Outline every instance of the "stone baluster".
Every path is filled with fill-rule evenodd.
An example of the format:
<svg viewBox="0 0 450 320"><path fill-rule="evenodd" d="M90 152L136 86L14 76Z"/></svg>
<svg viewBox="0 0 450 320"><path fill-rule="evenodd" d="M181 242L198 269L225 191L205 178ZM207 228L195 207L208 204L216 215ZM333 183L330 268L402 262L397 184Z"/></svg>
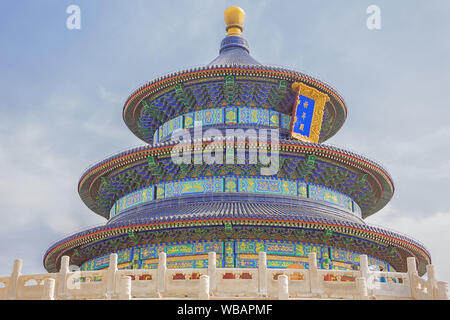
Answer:
<svg viewBox="0 0 450 320"><path fill-rule="evenodd" d="M70 259L69 256L63 256L61 259L60 271L58 275L58 291L57 296L61 298L65 297L67 296L68 280L68 276L70 271L69 268Z"/></svg>
<svg viewBox="0 0 450 320"><path fill-rule="evenodd" d="M120 277L119 286L119 299L124 300L130 300L132 296L131 295L131 285L132 287L131 277L129 276L122 276Z"/></svg>
<svg viewBox="0 0 450 320"><path fill-rule="evenodd" d="M322 293L319 286L319 276L317 264L316 253L312 252L308 254L309 273L311 293L314 295L321 295Z"/></svg>
<svg viewBox="0 0 450 320"><path fill-rule="evenodd" d="M42 298L42 300L54 300L55 290L55 279L49 278L48 278L44 280L44 292Z"/></svg>
<svg viewBox="0 0 450 320"><path fill-rule="evenodd" d="M110 256L109 262L109 266L106 272L106 297L107 299L111 299L117 294L116 291L116 286L118 286L117 279L117 274L118 266L117 268L118 262L118 256L116 253L112 253Z"/></svg>
<svg viewBox="0 0 450 320"><path fill-rule="evenodd" d="M362 254L364 255L360 255L360 273L362 278L368 279L369 277L371 272L369 268L368 257L369 256Z"/></svg>
<svg viewBox="0 0 450 320"><path fill-rule="evenodd" d="M159 256L157 274L157 281L158 279L157 286L157 290L159 294L165 293L166 289L166 278L167 268L166 257L166 253L162 252L160 252L158 256Z"/></svg>
<svg viewBox="0 0 450 320"><path fill-rule="evenodd" d="M448 284L447 282L439 281L436 283L437 287L437 299L442 300L447 300L449 299L448 292Z"/></svg>
<svg viewBox="0 0 450 320"><path fill-rule="evenodd" d="M208 269L209 283L210 293L212 294L216 289L216 252L209 252L208 255Z"/></svg>
<svg viewBox="0 0 450 320"><path fill-rule="evenodd" d="M210 280L209 276L205 275L204 275L200 276L200 277L199 296L197 297L201 300L209 300L210 296Z"/></svg>
<svg viewBox="0 0 450 320"><path fill-rule="evenodd" d="M10 277L10 279L8 287L8 299L12 300L17 299L18 284L18 280L21 275L22 268L23 262L21 259L15 259L13 267L13 271Z"/></svg>
<svg viewBox="0 0 450 320"><path fill-rule="evenodd" d="M408 274L411 291L411 297L414 299L418 298L417 297L417 288L416 277L418 277L418 273L417 268L416 261L415 257L408 257L407 260L407 272Z"/></svg>
<svg viewBox="0 0 450 320"><path fill-rule="evenodd" d="M263 296L267 295L267 263L266 252L259 251L258 256L258 287L259 295Z"/></svg>
<svg viewBox="0 0 450 320"><path fill-rule="evenodd" d="M358 299L363 300L367 300L368 298L368 294L366 278L362 277L358 277L356 280L357 294Z"/></svg>
<svg viewBox="0 0 450 320"><path fill-rule="evenodd" d="M281 300L288 300L289 298L288 275L279 275L278 278L277 283L278 281L278 299Z"/></svg>
<svg viewBox="0 0 450 320"><path fill-rule="evenodd" d="M437 299L437 294L438 296L436 284L437 281L435 273L435 269L434 265L431 265L431 264L426 266L427 280L427 293L430 299Z"/></svg>
<svg viewBox="0 0 450 320"><path fill-rule="evenodd" d="M373 288L372 284L373 280L371 272L369 268L368 257L367 255L360 255L360 277L364 278L365 280L365 286L368 294L372 294Z"/></svg>

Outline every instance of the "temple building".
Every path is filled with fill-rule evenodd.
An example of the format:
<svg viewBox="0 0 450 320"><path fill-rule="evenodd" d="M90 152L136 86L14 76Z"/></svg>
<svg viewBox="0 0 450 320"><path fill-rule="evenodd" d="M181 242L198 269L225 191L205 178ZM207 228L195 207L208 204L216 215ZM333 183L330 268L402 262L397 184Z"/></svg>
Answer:
<svg viewBox="0 0 450 320"><path fill-rule="evenodd" d="M347 117L347 107L341 95L328 84L298 71L265 65L251 57L249 44L243 35L244 11L237 7L230 7L225 11L226 35L221 43L218 56L206 65L169 74L153 80L133 92L126 101L122 113L125 124L145 145L112 156L88 168L78 182L78 194L89 209L106 219L105 225L73 234L55 243L45 252L43 263L49 273L59 272L62 257L66 256L83 271L108 269L111 253L117 253L119 269L157 269L159 252L167 253L167 269L204 268L208 267L208 252L215 252L217 268L258 268L258 252L267 253L267 268L309 269L308 253L315 252L319 269L340 270L359 270L361 255L367 255L372 270L407 272L407 257L416 257L418 275L423 275L431 261L430 254L422 244L407 236L365 223L365 219L383 208L393 196L394 184L388 172L379 164L362 156L324 143L341 129ZM192 155L177 162L173 159L185 152ZM232 131L245 134L230 137ZM207 162L207 154L216 161ZM273 171L266 174L271 164Z"/></svg>

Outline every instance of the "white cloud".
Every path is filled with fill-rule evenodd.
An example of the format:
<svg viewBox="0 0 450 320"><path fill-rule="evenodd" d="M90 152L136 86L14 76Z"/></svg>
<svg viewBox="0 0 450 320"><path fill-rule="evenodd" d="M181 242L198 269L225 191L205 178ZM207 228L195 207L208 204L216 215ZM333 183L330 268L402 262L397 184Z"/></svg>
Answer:
<svg viewBox="0 0 450 320"><path fill-rule="evenodd" d="M14 233L42 221L55 232L70 232L76 227L81 227L83 223L82 217L77 215L74 209L80 208L80 201L76 193L77 175L73 171L78 168L76 160L67 155L60 149L56 149L51 143L54 132L40 123L28 123L18 126L14 125L14 129L8 123L2 123L2 127L11 129L4 132L0 141L0 181L0 193L2 197L2 211L9 213L1 215L3 222L0 226L0 233Z"/></svg>

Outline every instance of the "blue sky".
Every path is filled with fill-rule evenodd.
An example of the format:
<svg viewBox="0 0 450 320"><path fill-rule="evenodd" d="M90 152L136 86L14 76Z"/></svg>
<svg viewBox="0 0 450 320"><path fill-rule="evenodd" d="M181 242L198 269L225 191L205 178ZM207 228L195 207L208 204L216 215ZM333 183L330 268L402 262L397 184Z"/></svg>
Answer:
<svg viewBox="0 0 450 320"><path fill-rule="evenodd" d="M121 114L123 104L130 93L141 85L163 74L208 63L217 56L220 42L225 35L223 12L229 5L239 5L246 11L244 35L249 42L252 56L264 64L287 67L307 73L330 84L342 94L348 107L347 121L342 128L328 143L357 152L381 163L392 175L397 190L389 205L366 221L405 233L421 241L430 251L440 280L450 281L450 259L446 249L450 239L450 138L448 89L450 85L450 43L447 39L450 29L450 2L444 1L265 1L81 1L8 1L0 2L0 201L0 275L10 274L15 257L23 259L25 273L43 272L42 256L50 244L72 233L106 221L85 208L77 193L77 181L85 168L113 153L141 143L125 126ZM366 28L367 6L377 4L381 10L381 30L370 31ZM71 3L81 7L81 30L68 30L66 9Z"/></svg>

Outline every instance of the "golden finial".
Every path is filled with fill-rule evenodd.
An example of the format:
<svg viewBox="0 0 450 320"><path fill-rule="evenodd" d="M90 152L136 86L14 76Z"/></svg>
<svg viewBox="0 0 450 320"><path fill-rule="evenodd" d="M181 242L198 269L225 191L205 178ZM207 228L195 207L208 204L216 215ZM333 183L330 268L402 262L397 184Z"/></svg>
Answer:
<svg viewBox="0 0 450 320"><path fill-rule="evenodd" d="M245 14L244 10L239 7L235 6L231 6L226 9L224 13L224 18L227 25L226 30L228 33L228 35L240 35L243 30L243 23L245 18Z"/></svg>

